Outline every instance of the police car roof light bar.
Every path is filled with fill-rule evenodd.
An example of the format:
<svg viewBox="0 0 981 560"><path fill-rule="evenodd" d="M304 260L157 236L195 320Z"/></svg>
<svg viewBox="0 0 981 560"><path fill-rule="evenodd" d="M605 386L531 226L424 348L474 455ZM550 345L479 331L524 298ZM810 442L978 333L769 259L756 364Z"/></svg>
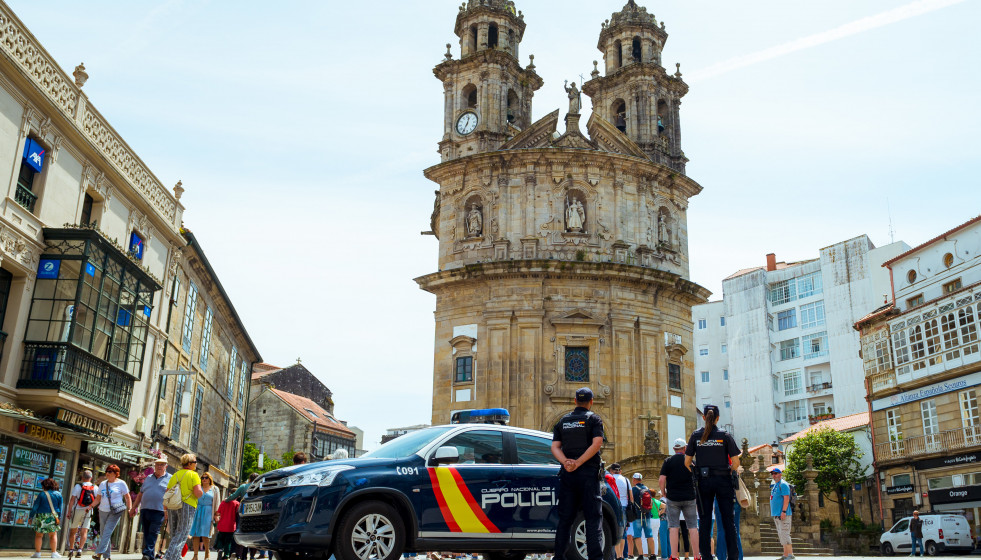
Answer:
<svg viewBox="0 0 981 560"><path fill-rule="evenodd" d="M464 424L468 423L483 424L494 424L507 425L510 420L510 414L505 408L492 408L490 409L473 409L460 411L453 413L451 420L451 424Z"/></svg>

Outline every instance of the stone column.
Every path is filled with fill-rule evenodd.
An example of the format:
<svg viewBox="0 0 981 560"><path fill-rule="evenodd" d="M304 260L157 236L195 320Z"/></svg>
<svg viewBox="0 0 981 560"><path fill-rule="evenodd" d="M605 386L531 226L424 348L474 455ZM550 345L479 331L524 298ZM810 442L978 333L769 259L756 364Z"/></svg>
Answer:
<svg viewBox="0 0 981 560"><path fill-rule="evenodd" d="M820 543L820 537L819 501L819 491L816 481L818 474L813 465L813 458L811 454L807 454L806 459L806 469L803 474L806 480L806 489L805 487L808 516L807 522L801 529L800 533L808 538L815 543Z"/></svg>
<svg viewBox="0 0 981 560"><path fill-rule="evenodd" d="M751 470L753 459L748 450L748 439L742 438L742 453L739 460L743 471L739 476L750 492L751 500L750 505L742 510L740 521L740 538L742 543L744 556L753 556L761 554L761 536L760 524L761 516L757 509L756 498L757 494L754 476Z"/></svg>

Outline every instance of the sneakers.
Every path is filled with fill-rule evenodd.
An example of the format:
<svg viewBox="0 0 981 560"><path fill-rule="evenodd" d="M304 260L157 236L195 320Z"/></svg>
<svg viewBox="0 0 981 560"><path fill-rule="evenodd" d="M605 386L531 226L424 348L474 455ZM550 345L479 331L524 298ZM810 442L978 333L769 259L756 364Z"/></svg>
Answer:
<svg viewBox="0 0 981 560"><path fill-rule="evenodd" d="M42 557L40 552L34 552L36 553L32 554L30 558L40 558Z"/></svg>
<svg viewBox="0 0 981 560"><path fill-rule="evenodd" d="M55 551L56 552L52 552L51 557L52 558L62 558L62 555Z"/></svg>

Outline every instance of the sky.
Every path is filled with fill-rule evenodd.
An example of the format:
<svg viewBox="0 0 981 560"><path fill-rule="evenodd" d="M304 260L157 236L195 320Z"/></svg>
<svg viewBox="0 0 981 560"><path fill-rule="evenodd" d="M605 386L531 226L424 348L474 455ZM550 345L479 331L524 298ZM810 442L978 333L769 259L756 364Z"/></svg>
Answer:
<svg viewBox="0 0 981 560"><path fill-rule="evenodd" d="M373 449L387 428L430 422L435 299L412 280L436 270L438 240L426 235L436 186L421 171L437 162L443 115L442 84L431 74L450 44L460 57L453 29L459 0L346 2L288 0L277 4L244 0L132 1L6 0L66 72L83 61L91 78L83 88L89 99L166 185L184 181L185 226L195 232L265 361L285 367L299 359L333 391L337 417L365 430L365 447ZM686 172L705 189L689 203L688 224L691 279L721 297L721 280L738 269L764 264L767 252L787 261L818 257L818 249L865 233L877 247L899 239L915 246L979 214L981 49L976 27L981 18L981 2L962 0L753 0L674 0L640 3L665 24L669 37L662 60L672 73L677 61L690 90L681 107L682 146L690 161ZM533 120L568 105L562 81L580 82L602 58L596 46L601 23L625 4L622 0L516 0L527 25L520 51L523 65L531 53L545 85L534 97Z"/></svg>

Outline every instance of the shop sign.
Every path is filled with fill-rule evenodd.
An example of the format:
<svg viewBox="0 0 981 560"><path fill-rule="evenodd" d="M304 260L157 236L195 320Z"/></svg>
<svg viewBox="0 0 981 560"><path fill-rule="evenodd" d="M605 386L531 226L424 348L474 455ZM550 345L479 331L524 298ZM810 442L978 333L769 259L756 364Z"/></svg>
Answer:
<svg viewBox="0 0 981 560"><path fill-rule="evenodd" d="M56 418L59 422L74 428L78 428L84 431L104 436L111 436L113 429L109 424L88 417L70 410L59 408L57 411Z"/></svg>
<svg viewBox="0 0 981 560"><path fill-rule="evenodd" d="M912 485L906 484L908 485L902 485L892 486L886 487L886 493L889 495L911 493L915 490Z"/></svg>
<svg viewBox="0 0 981 560"><path fill-rule="evenodd" d="M949 503L970 502L981 500L981 486L965 486L956 488L949 488L941 490L932 490L928 492L929 501L933 505Z"/></svg>
<svg viewBox="0 0 981 560"><path fill-rule="evenodd" d="M27 436L47 442L59 445L63 444L65 436L63 433L48 428L25 422L20 422L18 431Z"/></svg>
<svg viewBox="0 0 981 560"><path fill-rule="evenodd" d="M117 462L130 462L125 460L124 459L124 454L122 450L118 448L96 443L89 442L87 446L87 453L104 457Z"/></svg>
<svg viewBox="0 0 981 560"><path fill-rule="evenodd" d="M46 473L51 472L52 454L49 453L14 445L10 466L22 468Z"/></svg>
<svg viewBox="0 0 981 560"><path fill-rule="evenodd" d="M955 466L963 464L969 464L978 462L979 457L977 453L967 453L965 454L957 455L932 459L928 459L915 462L914 467L921 470Z"/></svg>
<svg viewBox="0 0 981 560"><path fill-rule="evenodd" d="M977 372L952 380L933 384L917 389L878 399L872 401L872 410L877 411L928 398L938 395L956 391L981 384L981 372Z"/></svg>

